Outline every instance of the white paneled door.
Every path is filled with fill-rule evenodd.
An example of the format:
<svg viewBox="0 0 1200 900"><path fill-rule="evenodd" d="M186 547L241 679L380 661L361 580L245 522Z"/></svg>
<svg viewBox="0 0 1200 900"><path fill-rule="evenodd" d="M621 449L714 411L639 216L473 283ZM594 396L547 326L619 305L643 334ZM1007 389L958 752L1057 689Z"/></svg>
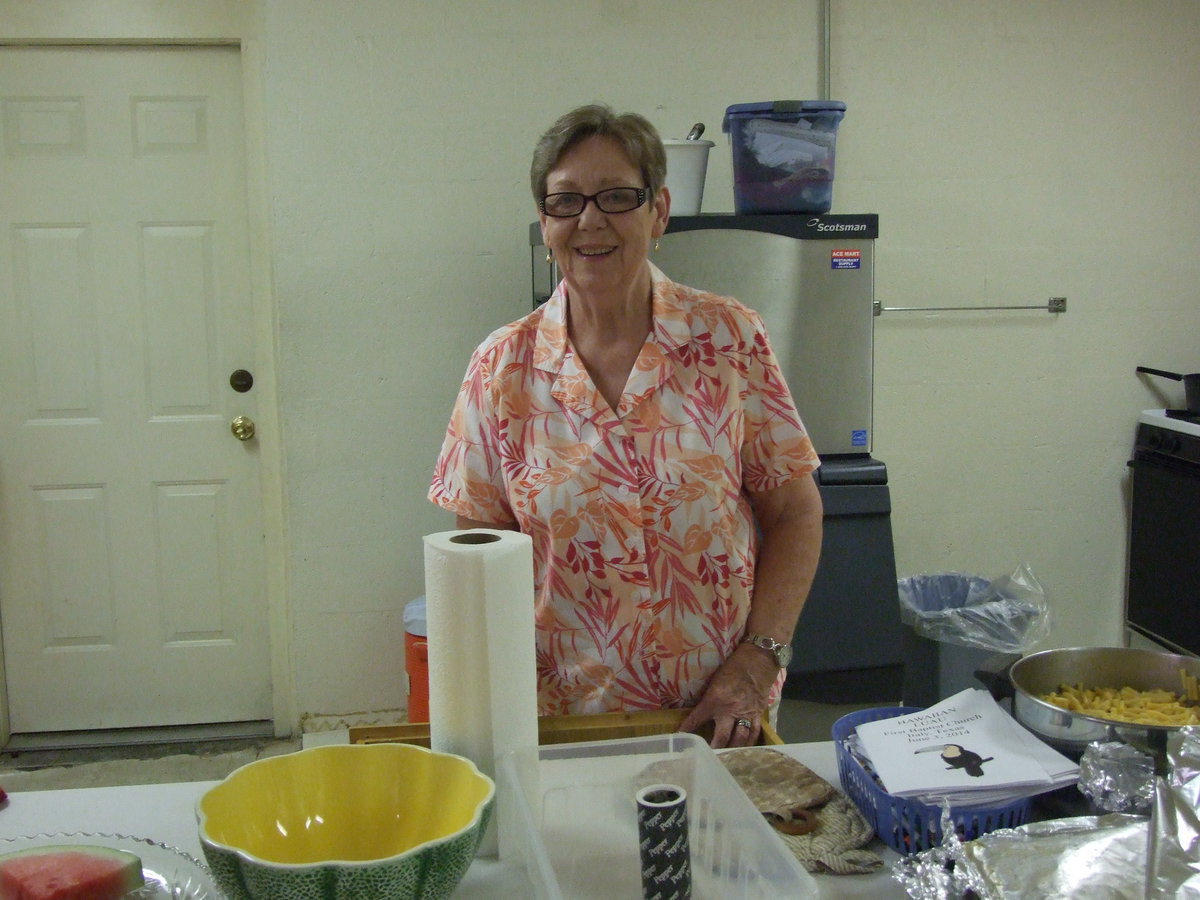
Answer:
<svg viewBox="0 0 1200 900"><path fill-rule="evenodd" d="M264 720L272 713L258 444L245 428L235 437L231 421L256 417L256 387L235 391L230 376L240 369L253 376L255 353L249 263L240 53L233 47L0 47L0 603L10 729L15 733Z"/></svg>

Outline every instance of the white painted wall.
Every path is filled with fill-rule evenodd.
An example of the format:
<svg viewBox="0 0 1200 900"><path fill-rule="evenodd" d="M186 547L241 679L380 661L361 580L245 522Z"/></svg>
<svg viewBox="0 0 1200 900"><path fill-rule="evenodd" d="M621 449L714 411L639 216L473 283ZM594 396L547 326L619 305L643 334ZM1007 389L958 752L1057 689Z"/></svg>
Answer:
<svg viewBox="0 0 1200 900"><path fill-rule="evenodd" d="M1043 303L1050 296L1068 296L1067 314L1017 313L884 314L877 326L876 454L890 466L898 571L963 570L996 575L1027 559L1045 584L1056 622L1050 646L1118 643L1124 580L1127 474L1134 419L1142 408L1183 405L1180 386L1159 395L1133 371L1138 364L1191 372L1200 364L1199 120L1194 97L1200 82L1200 5L1192 2L960 2L836 0L834 90L850 103L840 155L838 205L879 211L877 295L885 306Z"/></svg>
<svg viewBox="0 0 1200 900"><path fill-rule="evenodd" d="M962 570L996 575L1028 560L1047 587L1057 622L1051 644L1116 643L1123 581L1125 466L1137 410L1168 402L1135 378L1134 365L1197 370L1200 148L1200 3L1075 0L833 0L832 96L850 106L840 134L834 212L879 212L877 295L885 305L1026 304L1065 294L1069 312L887 314L877 322L875 453L889 465L899 572ZM423 590L421 535L451 527L451 520L424 500L431 467L469 351L487 332L528 309L528 158L537 135L559 112L596 99L645 113L671 138L702 120L715 140L704 211L732 211L729 153L719 123L729 103L820 96L820 1L757 0L752 4L706 0L264 0L265 101L287 484L290 590L297 705L307 728L336 721L372 721L403 705L402 605Z"/></svg>

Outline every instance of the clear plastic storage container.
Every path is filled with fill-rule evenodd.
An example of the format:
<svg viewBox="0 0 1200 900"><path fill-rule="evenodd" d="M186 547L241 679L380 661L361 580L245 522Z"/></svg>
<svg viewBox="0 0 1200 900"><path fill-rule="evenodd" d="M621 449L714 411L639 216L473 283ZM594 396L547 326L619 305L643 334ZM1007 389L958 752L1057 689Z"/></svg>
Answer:
<svg viewBox="0 0 1200 900"><path fill-rule="evenodd" d="M770 101L733 105L727 108L722 129L731 136L735 210L739 214L778 213L825 213L831 209L837 129L846 111L846 104L838 101Z"/></svg>
<svg viewBox="0 0 1200 900"><path fill-rule="evenodd" d="M681 785L687 793L693 898L744 898L817 898L818 886L738 786L703 739L685 732L628 739L549 745L510 754L501 760L497 777L508 782L513 808L497 810L524 839L524 859L539 899L642 898L642 890L635 795L639 787L663 782Z"/></svg>

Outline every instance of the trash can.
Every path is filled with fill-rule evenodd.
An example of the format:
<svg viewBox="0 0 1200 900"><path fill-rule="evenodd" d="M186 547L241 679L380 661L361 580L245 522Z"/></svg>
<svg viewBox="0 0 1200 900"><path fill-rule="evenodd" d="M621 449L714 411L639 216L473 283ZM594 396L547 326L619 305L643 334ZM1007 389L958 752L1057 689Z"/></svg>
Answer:
<svg viewBox="0 0 1200 900"><path fill-rule="evenodd" d="M906 626L902 639L904 663L902 702L909 706L928 707L969 687L983 687L974 674L998 654L1024 654L1046 636L1051 623L1043 589L1027 565L1023 564L1012 575L990 580L980 576L961 573L922 574L897 581L902 623Z"/></svg>
<svg viewBox="0 0 1200 900"><path fill-rule="evenodd" d="M426 612L426 600L423 595L406 604L404 612L405 638L405 665L408 682L408 722L429 722L428 651Z"/></svg>

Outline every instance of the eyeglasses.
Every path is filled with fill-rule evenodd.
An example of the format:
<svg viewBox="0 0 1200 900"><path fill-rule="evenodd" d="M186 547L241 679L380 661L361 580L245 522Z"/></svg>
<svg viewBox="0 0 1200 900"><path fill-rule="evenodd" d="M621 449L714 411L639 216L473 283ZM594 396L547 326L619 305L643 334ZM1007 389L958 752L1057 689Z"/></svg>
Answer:
<svg viewBox="0 0 1200 900"><path fill-rule="evenodd" d="M617 187L604 190L592 195L586 195L576 192L559 192L546 195L538 202L538 208L543 214L553 217L572 217L582 214L588 202L593 201L598 209L605 213L612 214L627 212L642 206L647 200L648 189L628 187Z"/></svg>

